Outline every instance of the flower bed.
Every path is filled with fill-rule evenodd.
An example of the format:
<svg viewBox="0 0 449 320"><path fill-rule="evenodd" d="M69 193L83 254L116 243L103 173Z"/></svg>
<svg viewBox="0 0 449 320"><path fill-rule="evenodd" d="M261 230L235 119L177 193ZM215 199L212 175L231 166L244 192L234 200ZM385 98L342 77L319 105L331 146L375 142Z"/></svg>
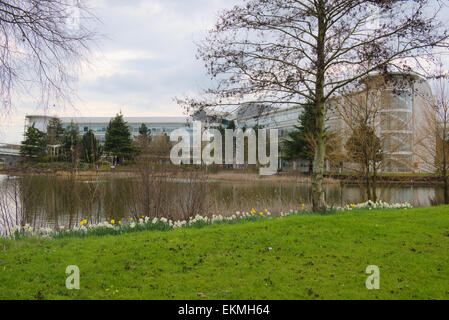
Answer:
<svg viewBox="0 0 449 320"><path fill-rule="evenodd" d="M87 219L82 220L77 226L70 230L68 230L61 226L57 231L50 228L43 228L35 231L29 224L22 227L19 226L14 228L11 238L20 239L31 237L45 237L57 239L60 238L77 237L94 236L117 235L133 232L142 231L169 231L181 228L195 227L199 228L209 225L221 223L228 223L228 224L265 219L273 218L273 215L266 209L262 212L257 212L254 208L249 212L236 212L234 215L227 217L220 215L213 215L211 218L198 215L183 221L173 221L166 218L152 218L143 216L138 219L131 218L125 223L113 220L96 224L89 224ZM359 204L352 204L341 207L330 209L330 212L341 212L357 210L390 209L411 209L412 207L409 203L397 204L389 204L381 201L376 203L370 201ZM294 210L280 213L279 218L283 218L293 215L311 213L303 203L298 210Z"/></svg>

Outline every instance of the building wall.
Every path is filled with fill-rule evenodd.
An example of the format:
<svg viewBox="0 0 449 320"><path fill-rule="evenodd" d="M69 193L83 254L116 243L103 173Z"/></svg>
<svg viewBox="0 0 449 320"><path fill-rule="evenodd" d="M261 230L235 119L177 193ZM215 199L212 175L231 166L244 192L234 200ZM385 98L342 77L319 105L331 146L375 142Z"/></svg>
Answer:
<svg viewBox="0 0 449 320"><path fill-rule="evenodd" d="M426 121L423 115L426 103L424 93L428 96L432 94L429 84L424 80L409 74L394 74L389 81L380 76L374 76L366 79L371 92L370 96L371 102L379 109L373 121L376 130L376 134L382 141L385 158L381 172L428 172L425 162L431 162L431 159L423 160L422 153L415 141L421 127L426 125ZM286 138L288 133L295 130L295 125L298 125L298 118L303 111L302 106L265 113L258 117L239 119L237 124L240 128L244 127L251 128L258 125L268 129L279 129L281 138ZM363 103L365 92L354 93L351 97L337 97L331 100L327 106L326 125L329 130L339 134L341 154L345 153L344 146L352 131L341 115L336 109L339 104L346 103L351 99L352 103ZM350 163L344 163L344 168L351 170L355 169L357 165ZM282 166L287 168L298 167L281 160ZM301 163L302 171L306 170L306 163Z"/></svg>
<svg viewBox="0 0 449 320"><path fill-rule="evenodd" d="M165 134L169 135L173 131L180 128L185 128L189 130L188 123L189 118L179 117L155 117L153 118L127 118L123 119L128 123L133 138L136 138L139 134L139 129L142 124L146 125L153 135L160 135ZM67 118L61 118L63 127L66 129L73 123L78 130L82 134L92 130L97 139L103 144L105 141L105 135L107 127L111 118L99 118L95 117L89 118L83 118L79 117ZM26 127L30 126L35 122L35 127L44 132L46 132L49 121L55 117L37 116L26 116Z"/></svg>

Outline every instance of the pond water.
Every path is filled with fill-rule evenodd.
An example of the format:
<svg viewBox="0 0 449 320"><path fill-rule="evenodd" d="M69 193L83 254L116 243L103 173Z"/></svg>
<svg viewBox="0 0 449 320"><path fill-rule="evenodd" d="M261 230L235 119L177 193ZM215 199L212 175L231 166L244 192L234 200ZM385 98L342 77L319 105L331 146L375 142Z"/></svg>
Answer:
<svg viewBox="0 0 449 320"><path fill-rule="evenodd" d="M237 211L248 212L253 208L259 211L267 209L274 214L297 209L303 204L310 205L311 187L309 183L283 182L200 182L189 179L156 181L143 183L137 179L123 178L102 178L102 180L82 181L68 177L64 178L51 176L30 176L12 177L0 175L0 233L6 233L16 224L24 225L29 223L34 229L46 227L57 228L61 226L71 228L85 218L93 224L113 219L117 221L125 220L131 217L148 216L164 217L175 220L184 219L196 214L209 215L215 214L232 215ZM435 187L391 186L379 188L378 193L381 200L389 203L408 202L416 206L440 205L443 191ZM359 203L365 201L363 188L358 185L348 185L338 183L326 185L326 195L329 205L342 206L352 203Z"/></svg>

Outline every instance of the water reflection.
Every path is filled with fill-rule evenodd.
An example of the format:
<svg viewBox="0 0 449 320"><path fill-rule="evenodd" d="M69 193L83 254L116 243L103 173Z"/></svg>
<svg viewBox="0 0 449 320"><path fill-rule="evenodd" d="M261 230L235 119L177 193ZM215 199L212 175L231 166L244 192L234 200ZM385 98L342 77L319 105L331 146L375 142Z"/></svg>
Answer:
<svg viewBox="0 0 449 320"><path fill-rule="evenodd" d="M168 181L162 184L148 186L158 190L150 190L151 197L157 198L158 202L141 196L138 179L110 178L100 180L82 181L70 177L36 176L9 177L0 175L0 232L4 233L15 225L29 224L34 228L50 227L56 229L60 226L71 228L84 218L93 223L114 219L118 221L144 214L142 208L146 208L150 215L163 216L176 220L187 218L194 213L203 214L232 214L238 211L262 210L266 208L275 213L299 208L304 203L311 204L311 189L308 183L283 182L279 183L273 182L213 182L193 184L187 180ZM434 187L391 186L378 189L380 199L389 203L408 202L416 206L427 206L441 203L442 191ZM331 184L326 186L326 195L328 203L334 206L343 206L349 203L365 202L363 189L357 185ZM140 205L145 201L147 206Z"/></svg>

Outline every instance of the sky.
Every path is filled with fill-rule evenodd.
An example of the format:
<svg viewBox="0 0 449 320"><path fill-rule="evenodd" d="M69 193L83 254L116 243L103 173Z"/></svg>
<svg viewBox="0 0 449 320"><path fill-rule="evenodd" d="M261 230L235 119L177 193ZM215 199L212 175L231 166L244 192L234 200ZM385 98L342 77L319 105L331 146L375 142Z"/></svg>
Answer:
<svg viewBox="0 0 449 320"><path fill-rule="evenodd" d="M56 106L46 110L32 101L21 101L6 115L0 118L0 143L18 143L22 140L24 128L25 114L42 114L62 116L93 116L112 117L120 111L126 116L183 116L183 110L174 102L174 97L181 97L198 93L206 86L208 79L203 63L195 58L196 52L195 42L199 42L209 28L213 26L220 10L232 7L238 0L90 0L88 4L101 23L95 27L102 35L94 47L90 61L76 84L77 94L72 107L64 107Z"/></svg>

